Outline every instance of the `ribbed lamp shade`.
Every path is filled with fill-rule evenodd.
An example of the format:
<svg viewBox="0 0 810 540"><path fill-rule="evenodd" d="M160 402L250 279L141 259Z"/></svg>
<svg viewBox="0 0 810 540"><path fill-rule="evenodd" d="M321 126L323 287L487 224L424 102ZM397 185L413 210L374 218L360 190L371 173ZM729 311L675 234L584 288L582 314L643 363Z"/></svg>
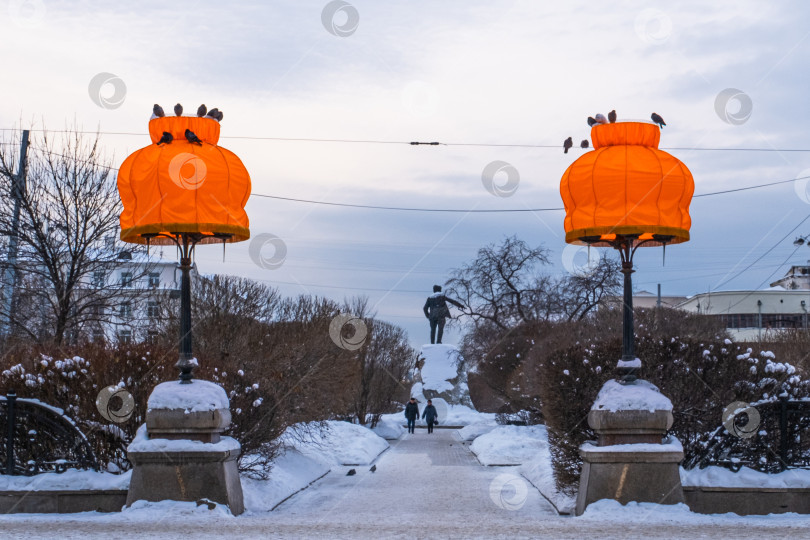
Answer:
<svg viewBox="0 0 810 540"><path fill-rule="evenodd" d="M152 244L173 244L171 239L153 235L158 234L194 233L230 235L226 238L206 237L198 243L247 240L250 236L248 218L244 208L251 191L250 177L244 165L234 153L217 145L220 129L220 123L210 117L166 117L151 119L149 128L152 144L133 153L121 165L118 175L118 187L123 206L120 218L121 239L127 242L146 243L145 233ZM187 128L199 138L200 144L189 142L185 135ZM165 131L173 136L172 142L158 145Z"/></svg>
<svg viewBox="0 0 810 540"><path fill-rule="evenodd" d="M590 136L595 150L584 154L568 167L561 180L560 189L566 212L565 227L567 243L608 246L619 235L639 235L639 241L648 240L643 246L678 243L688 241L691 222L689 207L694 190L694 181L691 173L681 161L666 152L659 150L660 129L657 125L639 122L621 122L594 126Z"/></svg>

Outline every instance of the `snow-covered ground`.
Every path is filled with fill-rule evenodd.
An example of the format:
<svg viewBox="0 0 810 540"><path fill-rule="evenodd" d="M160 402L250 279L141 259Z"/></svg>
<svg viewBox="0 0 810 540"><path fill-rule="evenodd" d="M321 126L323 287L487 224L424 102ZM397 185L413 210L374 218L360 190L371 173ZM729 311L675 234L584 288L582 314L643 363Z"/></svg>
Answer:
<svg viewBox="0 0 810 540"><path fill-rule="evenodd" d="M483 465L520 465L534 458L540 453L548 455L547 445L548 447L546 427L542 425L532 426L508 426L499 426L486 433L481 435L474 440L470 447L472 451Z"/></svg>
<svg viewBox="0 0 810 540"><path fill-rule="evenodd" d="M767 474L743 466L737 473L723 467L711 466L704 469L696 468L688 471L680 467L681 482L685 486L716 487L748 487L771 488L810 488L810 470L794 469L774 474Z"/></svg>
<svg viewBox="0 0 810 540"><path fill-rule="evenodd" d="M807 537L810 517L791 514L740 517L733 514L710 516L691 513L685 505L665 506L633 503L623 506L613 501L600 501L591 505L583 516L576 518L560 517L531 485L532 475L525 470L540 463L528 462L521 467L482 467L452 431L440 430L431 435L423 431L399 439L378 459L376 472L357 466L357 475L345 476L346 466L333 466L331 473L269 512L285 492L294 490L304 478L294 472L309 468L311 476L330 467L296 451L285 454L274 473L277 486L286 488L274 492L243 481L248 512L235 518L223 508L177 502L139 503L119 514L23 515L0 516L0 535L4 538L99 538L120 537L143 538L220 537L235 538L539 538L662 539L683 538L763 539ZM509 428L489 449L501 448L511 456L520 453L508 444L516 429L539 434L538 428ZM280 480L285 469L295 476ZM350 433L347 428L336 440Z"/></svg>

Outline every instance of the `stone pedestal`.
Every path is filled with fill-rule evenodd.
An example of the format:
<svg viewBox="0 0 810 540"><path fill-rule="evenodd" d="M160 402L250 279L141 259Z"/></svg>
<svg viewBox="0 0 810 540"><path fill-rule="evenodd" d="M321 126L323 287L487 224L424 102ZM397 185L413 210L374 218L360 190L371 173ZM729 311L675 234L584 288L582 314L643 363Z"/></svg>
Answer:
<svg viewBox="0 0 810 540"><path fill-rule="evenodd" d="M603 387L588 416L589 425L597 434L599 441L582 445L580 452L583 459L583 466L575 513L580 516L589 504L601 499L614 499L624 504L631 501L675 504L684 501L678 466L683 458L683 449L678 439L663 440L673 421L671 402L659 392L655 386L643 380L638 380L625 386L615 381L610 381Z"/></svg>
<svg viewBox="0 0 810 540"><path fill-rule="evenodd" d="M230 424L231 418L227 396L222 388L208 381L195 380L190 384L181 384L175 381L158 385L150 396L145 425L140 428L135 438L128 448L128 457L134 467L127 499L127 507L138 500L159 501L163 500L194 501L205 499L228 506L232 514L237 515L244 511L243 496L237 463L241 448L237 440L220 435Z"/></svg>

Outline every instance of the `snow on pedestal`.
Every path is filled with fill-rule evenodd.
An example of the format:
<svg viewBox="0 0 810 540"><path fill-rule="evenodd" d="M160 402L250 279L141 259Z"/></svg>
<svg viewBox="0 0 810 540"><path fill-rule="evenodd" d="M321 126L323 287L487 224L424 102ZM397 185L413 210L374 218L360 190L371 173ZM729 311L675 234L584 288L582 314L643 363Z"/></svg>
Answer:
<svg viewBox="0 0 810 540"><path fill-rule="evenodd" d="M229 400L224 388L212 382L196 379L190 384L182 384L178 381L164 382L155 387L148 399L147 408L151 410L156 409L182 409L187 412L195 412L210 411L229 408Z"/></svg>
<svg viewBox="0 0 810 540"><path fill-rule="evenodd" d="M442 398L450 405L460 405L471 406L465 373L459 369L461 360L459 352L455 345L447 344L422 345L420 356L424 362L419 372L420 383L415 383L411 394L421 401L420 396L426 399Z"/></svg>
<svg viewBox="0 0 810 540"><path fill-rule="evenodd" d="M638 380L631 384L623 384L615 380L609 380L602 388L590 410L605 410L613 412L624 410L657 411L672 411L672 402L659 391L657 387L645 380Z"/></svg>

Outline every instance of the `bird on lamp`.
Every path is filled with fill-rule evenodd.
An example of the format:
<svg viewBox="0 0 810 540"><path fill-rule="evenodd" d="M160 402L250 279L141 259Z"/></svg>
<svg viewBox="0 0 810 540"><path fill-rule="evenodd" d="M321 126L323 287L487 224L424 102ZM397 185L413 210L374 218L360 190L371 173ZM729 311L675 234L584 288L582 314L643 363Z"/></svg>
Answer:
<svg viewBox="0 0 810 540"><path fill-rule="evenodd" d="M582 149L586 149L589 148L589 141L586 139L581 141L580 146Z"/></svg>
<svg viewBox="0 0 810 540"><path fill-rule="evenodd" d="M222 111L218 111L217 118L216 118L218 122L221 122L223 119L224 115Z"/></svg>
<svg viewBox="0 0 810 540"><path fill-rule="evenodd" d="M153 118L160 118L165 116L165 113L162 107L158 104L154 104L153 109Z"/></svg>
<svg viewBox="0 0 810 540"><path fill-rule="evenodd" d="M179 103L177 103L174 107L174 111L176 116L182 116L183 110L183 106Z"/></svg>
<svg viewBox="0 0 810 540"><path fill-rule="evenodd" d="M564 148L564 153L567 154L569 149L572 148L573 144L572 137L568 137L564 142L563 146Z"/></svg>
<svg viewBox="0 0 810 540"><path fill-rule="evenodd" d="M656 124L658 124L661 129L666 125L663 118L659 115L657 113L653 112L651 115L651 120Z"/></svg>
<svg viewBox="0 0 810 540"><path fill-rule="evenodd" d="M203 117L205 116L207 112L207 108L205 104L201 104L198 108L196 114L199 117Z"/></svg>
<svg viewBox="0 0 810 540"><path fill-rule="evenodd" d="M597 124L597 122L595 118L589 116L587 120L588 125L591 127L592 127Z"/></svg>
<svg viewBox="0 0 810 540"><path fill-rule="evenodd" d="M212 108L214 109L209 110L207 114L207 116L211 118L216 120L218 116L219 111L218 108Z"/></svg>
<svg viewBox="0 0 810 540"><path fill-rule="evenodd" d="M202 145L202 142L196 134L189 129L186 129L184 134L189 143L195 144Z"/></svg>
<svg viewBox="0 0 810 540"><path fill-rule="evenodd" d="M607 118L602 114L600 114L602 113L596 114L595 119L597 123L602 124L607 124L608 122Z"/></svg>
<svg viewBox="0 0 810 540"><path fill-rule="evenodd" d="M156 144L159 146L170 143L173 141L173 135L169 132L164 131L161 138Z"/></svg>
<svg viewBox="0 0 810 540"><path fill-rule="evenodd" d="M615 110L616 109L612 110L608 113L608 119L610 123L616 123L617 119L617 114Z"/></svg>

